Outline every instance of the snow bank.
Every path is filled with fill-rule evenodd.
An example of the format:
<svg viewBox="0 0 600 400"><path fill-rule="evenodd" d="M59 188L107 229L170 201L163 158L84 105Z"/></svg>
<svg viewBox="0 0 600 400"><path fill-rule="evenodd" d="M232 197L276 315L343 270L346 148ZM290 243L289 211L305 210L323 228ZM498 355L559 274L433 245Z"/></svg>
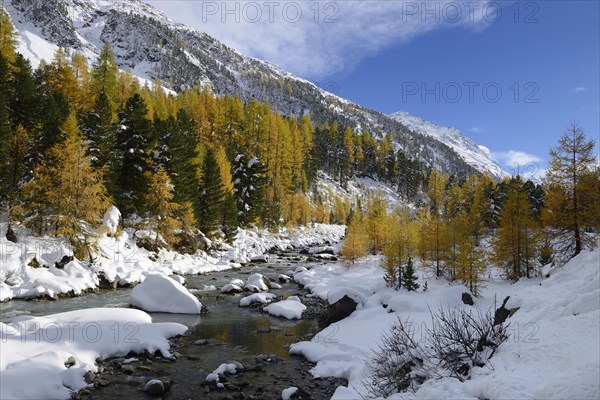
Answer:
<svg viewBox="0 0 600 400"><path fill-rule="evenodd" d="M263 311L267 312L272 315L284 317L288 319L299 319L302 317L302 313L306 310L306 306L300 302L293 300L283 300L276 303L273 303L263 308Z"/></svg>
<svg viewBox="0 0 600 400"><path fill-rule="evenodd" d="M40 399L45 398L68 399L73 392L87 386L83 377L87 370L97 371L95 360L99 357L103 358L126 355L130 352L161 352L165 357L170 356L168 338L184 334L187 328L183 325L175 323L152 323L150 316L143 311L131 309L101 308L93 308L38 317L22 316L15 318L8 324L0 323L0 333L2 337L0 344L0 399ZM76 363L68 369L64 364L71 356Z"/></svg>
<svg viewBox="0 0 600 400"><path fill-rule="evenodd" d="M493 306L496 298L500 302L507 296L511 296L507 308L521 307L509 320L509 339L499 347L487 366L472 369L472 379L464 382L453 378L433 379L424 383L416 393L395 394L390 399L493 398L552 399L596 399L600 397L600 329L600 250L582 253L562 268L552 270L550 279L523 279L515 284L491 280L482 291L482 297L474 299L477 307L484 311ZM418 340L431 322L429 309L436 310L441 305L451 308L470 308L461 302L461 294L467 290L461 285L441 280L429 280L427 292L395 291L384 287L381 269L374 263L347 268L331 265L298 272L293 276L321 298L333 301L344 293L357 296L361 301L353 314L323 330L309 342L301 342L291 346L290 353L301 354L317 365L310 372L316 377L333 376L348 379L348 387L338 387L332 399L362 399L366 394L364 382L366 372L365 361L371 358L382 334L388 330L398 318L411 322Z"/></svg>
<svg viewBox="0 0 600 400"><path fill-rule="evenodd" d="M245 297L241 299L239 304L242 308L256 303L263 304L267 304L271 302L271 301L277 297L273 294L269 293L255 293Z"/></svg>
<svg viewBox="0 0 600 400"><path fill-rule="evenodd" d="M383 269L379 267L380 261L380 257L371 257L363 264L357 264L349 268L340 264L331 264L315 266L309 270L303 267L298 267L294 273L293 277L296 282L301 284L313 294L322 299L334 303L345 295L347 295L352 298L360 304L364 302L370 296L378 290L386 286L383 279L384 273Z"/></svg>
<svg viewBox="0 0 600 400"><path fill-rule="evenodd" d="M75 260L63 269L54 268L56 262L61 261L64 256L72 256L72 246L64 239L28 236L26 230L19 227L19 243L9 242L5 236L7 223L0 223L0 246L3 258L0 264L0 301L16 298L57 297L62 294L79 295L88 290L97 288L102 280L117 282L121 285L133 285L141 282L151 274L174 275L201 274L241 267L240 263L246 263L253 257L262 256L272 248L287 249L304 247L338 241L344 236L344 226L316 224L312 226L294 228L283 228L278 232L272 233L267 230L238 230L237 238L233 245L222 244L223 250L216 251L211 255L199 250L195 255L181 254L163 249L157 254L137 246L131 229L124 229L117 237L104 235L98 239L96 261L90 266ZM115 232L119 222L118 210L110 208L106 213L103 224L111 233ZM37 264L41 268L32 268Z"/></svg>
<svg viewBox="0 0 600 400"><path fill-rule="evenodd" d="M134 287L130 295L130 304L149 312L159 312L189 314L200 314L203 306L197 298L193 295L182 285L170 277L161 275L150 275L140 284Z"/></svg>
<svg viewBox="0 0 600 400"><path fill-rule="evenodd" d="M313 224L311 225L292 228L283 227L277 232L271 232L267 229L259 229L247 230L239 229L235 241L232 245L223 244L223 249L217 253L221 258L229 260L235 260L241 263L247 263L254 259L258 259L268 252L272 249L286 250L309 247L329 243L334 243L339 241L345 236L345 225Z"/></svg>

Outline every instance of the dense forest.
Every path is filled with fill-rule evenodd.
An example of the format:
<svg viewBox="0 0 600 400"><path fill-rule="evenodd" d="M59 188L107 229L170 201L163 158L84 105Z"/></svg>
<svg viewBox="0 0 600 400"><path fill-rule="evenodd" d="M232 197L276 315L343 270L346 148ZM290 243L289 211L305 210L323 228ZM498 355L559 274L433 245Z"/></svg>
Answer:
<svg viewBox="0 0 600 400"><path fill-rule="evenodd" d="M52 61L33 70L28 61L15 50L15 34L5 13L0 24L0 194L11 223L23 224L37 233L67 237L75 245L88 242L88 227L99 223L105 211L113 204L121 211L124 226L156 232L153 247L177 247L200 230L208 238L234 239L238 227L293 225L314 222L349 224L343 255L350 261L369 252L383 252L390 286L414 289L413 262L417 258L435 270L435 275L463 281L475 294L490 261L503 268L507 279L537 276L540 266L556 258L561 262L595 243L591 236L598 230L600 195L599 172L593 144L576 124L570 126L550 155L550 167L543 186L517 176L499 181L487 175L459 179L428 168L395 148L390 135L378 139L368 131L312 120L311 116L280 115L264 103L233 96L215 96L207 88L197 87L176 94L162 88L160 80L144 85L129 73L120 71L108 44L91 68L83 56L59 50ZM317 171L322 170L344 187L353 176L368 176L390 185L407 204L391 212L381 195L352 200L316 191Z"/></svg>
<svg viewBox="0 0 600 400"><path fill-rule="evenodd" d="M75 242L82 229L80 222L96 224L109 204L114 203L122 213L126 224L150 226L159 231L167 246L175 243L174 230L198 228L208 236L223 235L230 240L238 226L259 225L272 227L281 224L304 224L310 221L345 223L350 204L336 197L324 199L314 191L317 169L325 170L343 185L355 174L367 175L389 182L408 198L415 198L425 176L424 169L401 152L394 151L389 137L379 143L368 131L356 132L335 122L313 125L310 116L283 116L273 111L268 104L251 101L244 104L239 97L226 96L216 97L209 90L197 87L176 95L163 89L159 80L143 86L130 73L120 72L108 44L91 69L80 54L68 55L61 48L50 63L43 63L34 71L27 60L15 51L14 34L4 14L0 68L2 126L0 132L2 148L1 193L12 219L26 224L40 234L66 235Z"/></svg>
<svg viewBox="0 0 600 400"><path fill-rule="evenodd" d="M428 178L427 201L414 212L401 207L389 213L382 198L372 198L361 213L361 207L351 216L342 255L351 262L368 253L383 253L389 286L415 290L413 261L419 259L423 269L431 268L433 276L462 281L475 295L490 270L489 265L496 265L503 273L504 278L514 281L539 276L542 266L553 262L561 265L585 249L591 249L597 245L597 234L600 227L600 177L598 161L594 153L595 142L586 138L584 131L576 124L572 124L561 137L558 144L550 152L550 167L544 179L544 185L537 185L518 176L498 181L487 175L470 177L462 184L435 170Z"/></svg>

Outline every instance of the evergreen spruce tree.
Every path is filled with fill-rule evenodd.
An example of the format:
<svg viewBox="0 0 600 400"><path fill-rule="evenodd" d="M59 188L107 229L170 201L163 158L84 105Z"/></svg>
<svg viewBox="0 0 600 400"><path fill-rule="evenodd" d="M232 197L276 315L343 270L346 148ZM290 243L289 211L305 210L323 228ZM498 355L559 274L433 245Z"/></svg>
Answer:
<svg viewBox="0 0 600 400"><path fill-rule="evenodd" d="M205 155L202 170L202 175L200 181L200 192L199 201L196 208L197 218L196 218L199 225L199 229L208 237L214 237L215 233L219 227L223 217L223 207L225 199L225 193L218 164L213 150L208 148Z"/></svg>
<svg viewBox="0 0 600 400"><path fill-rule="evenodd" d="M167 142L168 146L169 160L167 167L175 188L174 193L174 200L178 203L182 204L186 202L195 203L198 201L198 176L200 168L199 143L197 135L195 134L192 120L186 111L181 110L178 114L174 125L170 131Z"/></svg>
<svg viewBox="0 0 600 400"><path fill-rule="evenodd" d="M416 291L421 286L417 283L418 278L415 271L413 267L413 262L411 257L409 257L406 266L404 273L404 280L403 284L407 291Z"/></svg>
<svg viewBox="0 0 600 400"><path fill-rule="evenodd" d="M26 174L28 165L27 160L30 149L30 139L29 134L25 128L19 124L16 128L9 133L5 141L0 142L0 183L3 191L10 203L14 203L16 199L19 188L23 182Z"/></svg>
<svg viewBox="0 0 600 400"><path fill-rule="evenodd" d="M12 85L10 100L11 116L14 125L21 124L27 131L32 132L36 130L39 123L39 103L41 100L37 94L32 70L29 62L22 54L17 54L11 84Z"/></svg>
<svg viewBox="0 0 600 400"><path fill-rule="evenodd" d="M227 241L232 243L235 238L237 233L238 224L237 213L237 207L235 198L233 192L226 192L224 196L223 205L223 209L222 230L224 234Z"/></svg>
<svg viewBox="0 0 600 400"><path fill-rule="evenodd" d="M405 278L404 266L412 256L416 253L419 246L419 233L416 224L410 218L407 212L398 211L393 215L386 219L385 223L390 226L388 239L384 248L384 259L383 266L386 270L386 280L389 287L393 287L397 290L405 286Z"/></svg>
<svg viewBox="0 0 600 400"><path fill-rule="evenodd" d="M41 161L45 153L53 146L64 140L64 136L62 127L70 113L70 107L68 101L61 92L53 92L42 97L40 112L40 119L42 123L41 129L37 129L32 133L34 137L34 146L32 156L32 164L34 165Z"/></svg>
<svg viewBox="0 0 600 400"><path fill-rule="evenodd" d="M95 167L103 170L108 192L112 197L117 198L120 190L119 181L119 150L117 147L117 126L113 108L109 99L105 92L101 91L97 96L91 112L87 113L84 123L83 130L89 142L89 152L92 157L93 163Z"/></svg>
<svg viewBox="0 0 600 400"><path fill-rule="evenodd" d="M146 104L140 95L136 93L128 100L125 110L120 115L120 128L117 132L117 147L120 152L118 171L118 180L119 186L117 200L117 205L125 217L134 214L140 215L145 210L144 197L147 190L147 182L145 173L148 169L150 162L149 152L153 136L153 127L151 122L146 118L147 112Z"/></svg>

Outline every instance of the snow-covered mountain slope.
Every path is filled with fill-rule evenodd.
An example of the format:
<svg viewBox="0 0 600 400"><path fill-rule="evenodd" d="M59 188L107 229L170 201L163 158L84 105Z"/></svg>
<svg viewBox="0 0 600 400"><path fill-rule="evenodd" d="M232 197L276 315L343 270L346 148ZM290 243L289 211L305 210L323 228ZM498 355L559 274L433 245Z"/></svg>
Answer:
<svg viewBox="0 0 600 400"><path fill-rule="evenodd" d="M270 63L245 56L208 35L173 21L160 11L140 0L7 0L3 3L19 33L20 44L19 51L31 60L34 67L43 59L50 61L58 45L70 52L80 52L93 62L105 42L111 45L121 69L130 71L142 79L160 78L165 87L177 91L196 85L209 86L216 95L240 95L243 100L255 99L268 102L277 111L290 115L312 115L314 120L322 122L337 119L341 125L352 125L356 129L369 129L377 138L390 133L397 148L421 162L426 167L439 169L457 176L486 171L483 165L472 158L466 159L442 138L414 132L395 119L374 110L370 110L325 91L310 82L295 76Z"/></svg>
<svg viewBox="0 0 600 400"><path fill-rule="evenodd" d="M400 111L390 115L390 116L413 131L427 135L437 139L449 146L466 162L476 168L477 170L490 173L497 178L501 178L508 175L491 157L489 149L475 143L454 127L441 126L412 115L405 111Z"/></svg>

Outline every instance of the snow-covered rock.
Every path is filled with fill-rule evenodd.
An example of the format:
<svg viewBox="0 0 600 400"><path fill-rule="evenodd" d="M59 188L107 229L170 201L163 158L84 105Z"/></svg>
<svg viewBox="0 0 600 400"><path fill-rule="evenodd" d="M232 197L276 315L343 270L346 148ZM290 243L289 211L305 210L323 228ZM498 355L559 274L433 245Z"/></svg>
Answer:
<svg viewBox="0 0 600 400"><path fill-rule="evenodd" d="M236 362L229 363L223 363L216 369L211 373L206 376L206 382L219 383L221 377L227 374L236 374L240 370L241 364Z"/></svg>
<svg viewBox="0 0 600 400"><path fill-rule="evenodd" d="M272 315L277 316L283 317L289 319L299 319L302 317L302 313L306 310L307 307L299 301L292 300L286 299L288 300L283 300L276 303L273 303L263 308L263 311L267 312Z"/></svg>
<svg viewBox="0 0 600 400"><path fill-rule="evenodd" d="M243 291L242 287L239 286L232 283L227 283L221 290L221 292L225 294L229 294L242 293Z"/></svg>
<svg viewBox="0 0 600 400"><path fill-rule="evenodd" d="M294 395L298 390L298 388L293 386L288 388L287 388L282 391L282 400L290 400L293 394Z"/></svg>
<svg viewBox="0 0 600 400"><path fill-rule="evenodd" d="M170 356L168 338L184 334L187 329L184 325L173 323L153 323L149 315L139 310L119 308L93 308L37 317L25 316L16 317L9 324L0 323L0 333L2 337L0 344L0 399L69 399L74 392L87 386L84 376L87 371L97 371L96 359L125 355L131 352L138 353L159 351L164 357ZM67 360L72 367L66 369Z"/></svg>
<svg viewBox="0 0 600 400"><path fill-rule="evenodd" d="M108 230L114 236L117 232L118 227L121 216L120 210L116 206L112 206L105 212L102 223Z"/></svg>
<svg viewBox="0 0 600 400"><path fill-rule="evenodd" d="M130 304L149 312L159 312L189 314L200 314L204 305L182 285L170 277L162 275L149 275L144 281L133 289L130 295Z"/></svg>
<svg viewBox="0 0 600 400"><path fill-rule="evenodd" d="M269 279L263 275L258 273L256 273L249 276L247 282L246 288L249 290L254 291L256 290L253 288L258 288L259 291L268 291L271 287L271 283Z"/></svg>
<svg viewBox="0 0 600 400"><path fill-rule="evenodd" d="M277 297L273 294L269 293L255 293L240 299L240 306L245 307L256 303L263 304L267 304L271 302L271 301Z"/></svg>

